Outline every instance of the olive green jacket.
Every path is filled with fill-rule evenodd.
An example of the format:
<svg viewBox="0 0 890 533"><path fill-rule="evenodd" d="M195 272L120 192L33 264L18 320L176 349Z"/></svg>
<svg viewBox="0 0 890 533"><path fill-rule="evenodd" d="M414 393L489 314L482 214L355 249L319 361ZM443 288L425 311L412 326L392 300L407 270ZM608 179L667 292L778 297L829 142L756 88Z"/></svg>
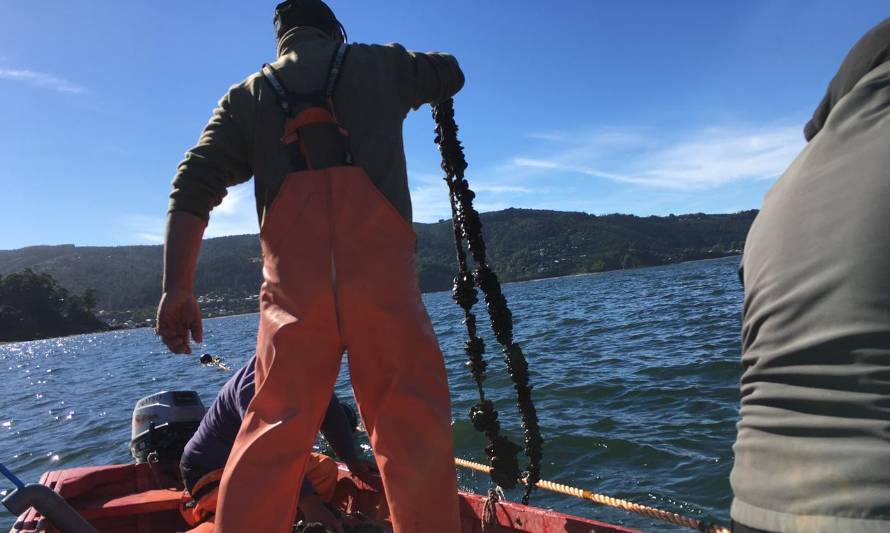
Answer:
<svg viewBox="0 0 890 533"><path fill-rule="evenodd" d="M748 236L741 265L745 291L742 325L744 373L741 382L741 406L731 483L735 496L730 514L737 522L765 531L819 533L840 532L890 532L890 61L873 69L833 106L821 130L815 136L768 193Z"/></svg>
<svg viewBox="0 0 890 533"><path fill-rule="evenodd" d="M403 121L409 111L425 103L434 103L449 98L461 89L464 79L455 57L446 54L409 52L399 45L375 45L351 44L333 99L338 118L350 134L350 145L354 158L397 211L410 223L412 218L402 134ZM214 111L197 144L187 152L174 179L169 210L188 212L207 220L211 210L222 202L227 188L254 178L257 213L261 224L286 175L292 171L289 155L281 141L285 118L274 91L261 74L257 73L231 88ZM273 65L289 90L298 93L314 92L324 88L331 59L338 43L314 28L302 27L287 32L279 42L278 59Z"/></svg>

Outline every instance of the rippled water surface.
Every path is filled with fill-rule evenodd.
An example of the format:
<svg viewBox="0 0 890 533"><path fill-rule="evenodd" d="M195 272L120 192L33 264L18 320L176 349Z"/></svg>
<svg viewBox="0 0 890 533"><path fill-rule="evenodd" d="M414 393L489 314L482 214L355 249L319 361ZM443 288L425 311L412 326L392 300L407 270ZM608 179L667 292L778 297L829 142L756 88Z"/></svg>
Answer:
<svg viewBox="0 0 890 533"><path fill-rule="evenodd" d="M736 274L737 257L671 266L511 284L504 287L516 320L516 332L531 365L534 394L546 439L543 477L689 515L727 521L731 495L727 477L731 467L738 397L741 290ZM140 329L0 346L0 368L4 377L0 400L0 460L27 481L36 481L45 469L127 462L131 409L138 398L166 389L195 389L207 406L230 374L215 368L200 367L195 358L167 355L150 330ZM464 365L462 314L446 292L424 295L445 353L453 398L457 454L477 461L484 458L483 441L473 430L466 413L475 400L472 378ZM204 351L222 355L234 366L240 365L254 350L257 314L206 320ZM538 491L532 504L652 531L673 530L667 526L569 498ZM487 387L512 435L520 438L511 385L499 356L492 347ZM460 471L461 487L485 492L487 485L484 477ZM346 371L342 373L337 389L351 399ZM13 518L0 511L0 527L9 527ZM0 492L11 484L0 478Z"/></svg>

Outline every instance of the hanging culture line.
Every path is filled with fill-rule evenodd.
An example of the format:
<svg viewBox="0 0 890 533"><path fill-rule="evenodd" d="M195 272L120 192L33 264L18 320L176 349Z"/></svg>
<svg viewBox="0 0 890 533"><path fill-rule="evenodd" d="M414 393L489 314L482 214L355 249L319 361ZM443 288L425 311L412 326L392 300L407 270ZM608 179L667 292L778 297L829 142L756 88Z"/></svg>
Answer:
<svg viewBox="0 0 890 533"><path fill-rule="evenodd" d="M485 343L476 335L476 319L470 308L477 302L476 285L480 288L484 296L492 328L498 343L502 346L507 369L515 388L525 436L525 453L529 459L526 477L527 486L522 502L527 504L531 492L540 478L540 468L543 442L529 382L528 365L521 348L514 340L512 316L496 275L488 265L479 216L472 203L475 196L464 176L467 165L461 144L457 137L458 128L454 120L453 99L449 99L433 107L433 116L437 124L435 140L442 155L442 166L449 189L456 252L460 271L454 281L453 298L464 311L468 337L465 346L469 366L476 382L480 400L470 411L470 417L476 430L484 433L489 441L486 452L491 462L490 474L495 483L506 488L514 488L520 476L517 455L520 448L500 434L500 424L493 403L485 398L483 386L487 364L483 357ZM476 268L470 275L463 243L465 238Z"/></svg>

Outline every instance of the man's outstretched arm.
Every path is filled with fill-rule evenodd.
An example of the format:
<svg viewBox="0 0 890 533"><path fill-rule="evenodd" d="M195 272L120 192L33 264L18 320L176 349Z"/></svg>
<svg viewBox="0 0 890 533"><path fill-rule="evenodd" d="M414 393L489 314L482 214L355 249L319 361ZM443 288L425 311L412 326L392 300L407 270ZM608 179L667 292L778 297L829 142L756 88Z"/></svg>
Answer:
<svg viewBox="0 0 890 533"><path fill-rule="evenodd" d="M165 239L164 260L163 292L157 313L156 330L164 343L174 354L190 354L189 335L196 342L200 343L203 339L201 315L197 301L193 294L193 283L198 254L206 223L204 219L184 211L174 211L169 214Z"/></svg>
<svg viewBox="0 0 890 533"><path fill-rule="evenodd" d="M410 52L398 45L389 45L393 50L398 51L400 80L399 85L400 95L406 108L417 109L424 104L437 104L455 95L464 86L465 78L456 58L449 54L432 52L428 53Z"/></svg>

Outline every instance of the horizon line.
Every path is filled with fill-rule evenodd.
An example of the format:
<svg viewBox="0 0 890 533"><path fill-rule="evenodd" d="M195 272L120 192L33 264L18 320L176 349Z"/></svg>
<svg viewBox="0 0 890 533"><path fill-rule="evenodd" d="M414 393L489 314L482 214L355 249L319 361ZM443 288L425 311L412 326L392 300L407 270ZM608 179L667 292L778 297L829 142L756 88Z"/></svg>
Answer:
<svg viewBox="0 0 890 533"><path fill-rule="evenodd" d="M715 216L729 216L759 210L756 208L744 209L736 211L711 213L701 212L672 213L665 215L639 215L631 213L624 213L616 212L599 214L583 211L514 207L510 207L502 209L480 212L480 216L511 211L549 212L553 213L582 214L595 217L626 216L640 218L661 218L680 217L696 215ZM107 248L130 247L163 247L163 243L99 244L88 244L66 243L36 244L28 245L17 248L0 249L0 253L15 252L35 248L69 247L80 248ZM248 233L236 233L202 238L202 242L226 238L246 236L256 236L260 233L258 227L256 232ZM451 222L447 217L434 222L413 221L411 225L434 225Z"/></svg>

